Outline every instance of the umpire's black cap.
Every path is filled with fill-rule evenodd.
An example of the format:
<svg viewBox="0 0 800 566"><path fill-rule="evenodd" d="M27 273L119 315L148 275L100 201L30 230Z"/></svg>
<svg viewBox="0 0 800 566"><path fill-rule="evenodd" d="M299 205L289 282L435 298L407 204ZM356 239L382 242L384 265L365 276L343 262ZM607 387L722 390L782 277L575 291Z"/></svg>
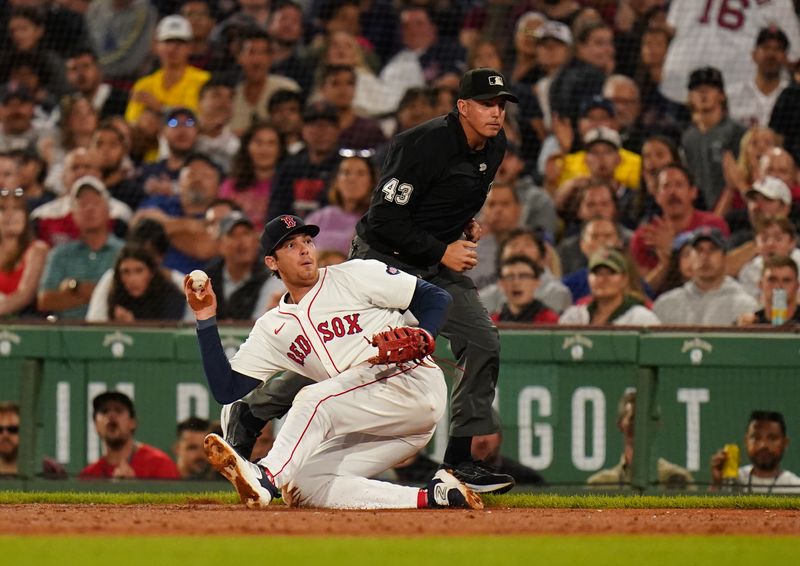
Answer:
<svg viewBox="0 0 800 566"><path fill-rule="evenodd" d="M518 103L518 99L513 93L506 89L505 80L504 76L499 71L489 68L478 68L467 71L463 76L460 82L458 94L458 99L486 100L497 97L503 97L512 102Z"/></svg>
<svg viewBox="0 0 800 566"><path fill-rule="evenodd" d="M300 217L292 215L282 215L275 218L266 224L261 236L261 244L262 250L265 256L270 256L274 255L275 250L284 240L293 235L300 233L307 234L313 237L319 233L320 229L317 225L306 225Z"/></svg>
<svg viewBox="0 0 800 566"><path fill-rule="evenodd" d="M129 412L131 417L136 417L134 406L132 400L125 394L119 391L106 391L96 396L93 400L93 417L104 410L106 403L115 402L122 404Z"/></svg>

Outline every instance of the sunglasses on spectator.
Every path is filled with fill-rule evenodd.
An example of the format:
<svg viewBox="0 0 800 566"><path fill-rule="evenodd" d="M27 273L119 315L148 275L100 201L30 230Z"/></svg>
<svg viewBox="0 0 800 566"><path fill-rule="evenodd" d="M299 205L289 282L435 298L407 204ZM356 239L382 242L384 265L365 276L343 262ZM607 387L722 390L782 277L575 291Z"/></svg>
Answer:
<svg viewBox="0 0 800 566"><path fill-rule="evenodd" d="M19 426L16 426L12 425L10 426L0 426L0 434L7 432L10 434L18 434L19 430Z"/></svg>
<svg viewBox="0 0 800 566"><path fill-rule="evenodd" d="M195 120L191 118L187 118L182 120L176 118L172 118L167 121L167 126L171 128L175 128L179 126L182 126L191 128L195 126Z"/></svg>
<svg viewBox="0 0 800 566"><path fill-rule="evenodd" d="M375 155L375 150L371 149L363 149L341 148L338 153L340 157L346 158L355 157L360 157L366 159L368 159Z"/></svg>
<svg viewBox="0 0 800 566"><path fill-rule="evenodd" d="M24 190L20 187L16 187L18 188L12 189L4 188L0 189L0 197L4 197L11 196L18 198L22 198L24 195Z"/></svg>

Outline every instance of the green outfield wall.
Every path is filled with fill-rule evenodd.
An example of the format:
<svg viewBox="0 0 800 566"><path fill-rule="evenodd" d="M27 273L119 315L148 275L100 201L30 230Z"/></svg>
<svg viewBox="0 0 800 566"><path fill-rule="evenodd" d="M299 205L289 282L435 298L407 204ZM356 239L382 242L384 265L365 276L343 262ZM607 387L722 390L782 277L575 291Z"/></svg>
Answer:
<svg viewBox="0 0 800 566"><path fill-rule="evenodd" d="M747 416L752 409L778 410L786 414L789 436L794 436L800 426L800 341L794 334L674 333L620 331L502 330L501 376L495 405L503 419L503 452L540 471L553 484L581 484L595 471L618 463L623 445L616 424L618 398L629 388L638 387L636 461L640 488L655 480L654 461L660 456L688 468L700 482L708 480L708 459L724 443L736 442L742 446ZM11 326L0 328L0 400L37 399L31 414L36 414L36 426L26 430L36 438L33 462L48 454L63 464L72 475L101 453L91 421L91 398L107 389L118 389L134 397L139 424L136 438L171 451L177 421L192 415L216 419L220 410L205 386L194 329L161 328L157 329L81 326ZM248 328L224 327L220 331L226 351L232 354L247 334ZM440 457L446 444L447 426L443 421L428 450ZM786 468L800 470L800 450L791 445L785 461ZM39 371L38 390L21 387ZM440 342L436 355L450 358L446 342ZM41 361L33 370L23 373L23 365L32 359ZM451 364L441 364L449 377L456 371Z"/></svg>

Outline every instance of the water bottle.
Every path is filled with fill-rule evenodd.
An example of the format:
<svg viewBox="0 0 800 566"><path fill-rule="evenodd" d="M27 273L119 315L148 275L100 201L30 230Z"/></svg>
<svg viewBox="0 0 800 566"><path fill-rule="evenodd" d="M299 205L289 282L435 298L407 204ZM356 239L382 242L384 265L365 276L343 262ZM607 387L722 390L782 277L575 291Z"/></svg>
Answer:
<svg viewBox="0 0 800 566"><path fill-rule="evenodd" d="M788 315L787 295L785 289L773 289L771 307L771 314L770 318L773 326L783 325L786 322Z"/></svg>

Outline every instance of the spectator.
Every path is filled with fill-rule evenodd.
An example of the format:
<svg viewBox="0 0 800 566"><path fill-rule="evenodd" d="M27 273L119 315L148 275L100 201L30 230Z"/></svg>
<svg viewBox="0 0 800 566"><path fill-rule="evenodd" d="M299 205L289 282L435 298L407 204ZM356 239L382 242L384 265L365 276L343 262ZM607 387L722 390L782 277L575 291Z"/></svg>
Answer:
<svg viewBox="0 0 800 566"><path fill-rule="evenodd" d="M800 162L800 121L796 120L795 115L796 109L800 103L800 63L795 63L793 75L794 82L783 90L775 103L769 123L770 127L784 138L784 146L791 155L796 163Z"/></svg>
<svg viewBox="0 0 800 566"><path fill-rule="evenodd" d="M24 197L27 208L30 212L37 207L52 201L57 197L56 193L45 187L43 183L48 173L47 165L35 149L31 148L25 150L13 150L9 152L8 156L16 162L16 184L6 185L10 188L17 186L23 189Z"/></svg>
<svg viewBox="0 0 800 566"><path fill-rule="evenodd" d="M554 32L555 26L563 26L558 33L563 33L563 27L569 34L569 28L557 22L549 22L545 16L540 13L531 11L521 15L517 21L514 32L514 60L510 72L507 76L511 79L512 83L518 83L530 87L537 83L542 78L543 69L539 60L539 45L545 37L544 32L550 32L547 37L554 37L557 32Z"/></svg>
<svg viewBox="0 0 800 566"><path fill-rule="evenodd" d="M763 218L773 216L788 216L791 209L791 193L789 188L780 178L768 176L754 183L750 189L745 193L747 209L737 214L733 212L728 215L731 226L735 228L730 237L729 245L735 248L728 255L728 272L732 275L737 274L742 265L754 257L755 253L754 239L755 235L755 227Z"/></svg>
<svg viewBox="0 0 800 566"><path fill-rule="evenodd" d="M755 181L760 178L760 162L762 157L780 145L780 139L774 131L766 127L758 126L752 126L742 136L739 145L739 156L736 161L731 154L727 153L723 155L723 169L726 185L716 207L718 215L726 215L730 209L742 209L747 192Z"/></svg>
<svg viewBox="0 0 800 566"><path fill-rule="evenodd" d="M621 249L623 244L618 225L612 220L598 216L587 220L583 225L580 233L577 237L578 254L582 261L582 267L568 270L566 257L559 252L562 262L562 267L564 274L562 281L570 290L574 303L590 293L588 278L589 273L588 264L588 259L598 251L605 248ZM574 253L570 246L567 250L570 255ZM581 265L573 260L572 265Z"/></svg>
<svg viewBox="0 0 800 566"><path fill-rule="evenodd" d="M78 476L82 479L114 478L119 479L177 479L181 476L176 466L164 452L148 444L135 440L134 435L138 424L133 403L127 395L118 391L107 391L96 396L92 401L93 411L93 419L96 431L103 443L104 456L84 468Z"/></svg>
<svg viewBox="0 0 800 566"><path fill-rule="evenodd" d="M53 178L60 177L64 157L67 152L77 148L88 148L92 136L99 122L97 113L88 99L79 94L62 98L58 113L59 119L49 131L41 136L36 148L42 156L48 167Z"/></svg>
<svg viewBox="0 0 800 566"><path fill-rule="evenodd" d="M41 131L33 126L34 110L34 99L32 94L27 88L20 86L5 85L0 100L0 151L6 151L36 147Z"/></svg>
<svg viewBox="0 0 800 566"><path fill-rule="evenodd" d="M206 154L223 168L226 173L230 170L231 162L240 146L240 141L238 135L234 134L230 126L233 109L233 87L225 81L213 77L201 87L198 114L198 135L196 146L198 151Z"/></svg>
<svg viewBox="0 0 800 566"><path fill-rule="evenodd" d="M16 403L5 401L0 402L0 477L7 476L16 476L18 473L18 459L19 437L20 422L19 407Z"/></svg>
<svg viewBox="0 0 800 566"><path fill-rule="evenodd" d="M512 230L519 227L521 218L521 205L519 197L515 189L510 185L495 182L488 194L478 219L482 229L481 236L476 249L478 260L477 265L468 271L478 290L497 281L498 277L498 266L496 260L500 243L510 234Z"/></svg>
<svg viewBox="0 0 800 566"><path fill-rule="evenodd" d="M254 28L242 37L240 50L237 57L237 62L241 70L242 78L234 87L233 108L233 114L230 125L235 134L241 135L251 124L255 118L266 119L270 117L268 113L268 101L275 92L282 90L300 91L300 86L293 80L287 77L270 73L271 59L270 53L271 41L266 32Z"/></svg>
<svg viewBox="0 0 800 566"><path fill-rule="evenodd" d="M70 190L73 221L80 232L77 240L58 245L49 254L39 288L37 306L39 311L57 313L61 319L85 319L88 304L96 283L105 271L112 266L115 256L124 243L109 232L109 195L104 185L97 177L85 176L75 181Z"/></svg>
<svg viewBox="0 0 800 566"><path fill-rule="evenodd" d="M541 230L551 237L555 236L559 219L556 213L553 200L549 193L541 187L537 185L532 176L525 173L526 164L522 157L520 148L515 144L509 143L506 148L505 156L495 176L495 183L507 184L513 187L519 196L522 206L521 220L522 225L533 230Z"/></svg>
<svg viewBox="0 0 800 566"><path fill-rule="evenodd" d="M208 70L212 61L214 52L210 39L212 31L216 22L212 15L209 0L185 0L180 7L180 15L187 19L191 25L192 33L190 48L189 63L195 67Z"/></svg>
<svg viewBox="0 0 800 566"><path fill-rule="evenodd" d="M155 258L144 248L134 245L126 245L119 251L113 270L113 282L107 299L108 321L127 323L143 320L182 320L185 306L184 298L176 287L162 272Z"/></svg>
<svg viewBox="0 0 800 566"><path fill-rule="evenodd" d="M134 180L129 177L131 166L127 151L127 140L120 130L110 122L103 122L93 133L89 146L91 152L100 171L102 179L112 197L128 205L131 210L136 210L146 195L142 187Z"/></svg>
<svg viewBox="0 0 800 566"><path fill-rule="evenodd" d="M349 253L351 242L355 234L355 227L359 220L368 210L372 191L377 181L375 169L367 158L359 156L344 157L340 162L332 179L328 194L328 205L310 214L307 219L309 223L319 226L322 232L315 238L316 247L320 251L339 251L345 255Z"/></svg>
<svg viewBox="0 0 800 566"><path fill-rule="evenodd" d="M195 269L202 269L204 265L218 253L218 244L207 231L203 220L208 208L217 197L221 174L218 168L206 155L195 153L188 156L179 174L177 195L155 195L143 201L133 220L133 225L142 218L150 218L162 224L170 240L170 245L164 260L165 267L187 273Z"/></svg>
<svg viewBox="0 0 800 566"><path fill-rule="evenodd" d="M560 313L572 303L569 291L553 273L549 265L554 263L551 258L555 255L555 251L545 243L541 236L526 228L516 228L509 233L505 240L501 243L496 263L501 262L509 257L516 255L524 255L532 259L542 270L535 296L551 309ZM479 296L482 303L488 312L500 311L504 300L502 292L496 282L479 290Z"/></svg>
<svg viewBox="0 0 800 566"><path fill-rule="evenodd" d="M669 99L682 104L686 99L685 81L691 70L704 65L724 70L726 82L731 85L746 81L754 75L754 61L749 56L760 29L779 23L789 38L791 47L790 60L800 59L800 26L790 0L775 0L768 3L741 5L734 8L726 4L711 6L695 0L671 0L669 8L667 24L674 29L674 38L670 45L664 67L661 90Z"/></svg>
<svg viewBox="0 0 800 566"><path fill-rule="evenodd" d="M43 242L34 238L29 219L22 189L0 188L0 318L24 316L35 313L35 297L44 269L49 247Z"/></svg>
<svg viewBox="0 0 800 566"><path fill-rule="evenodd" d="M759 31L752 54L752 58L755 64L755 76L747 79L730 87L729 103L731 117L747 126L768 126L774 105L779 95L790 84L783 72L786 65L789 45L788 36L774 24Z"/></svg>
<svg viewBox="0 0 800 566"><path fill-rule="evenodd" d="M230 177L224 181L220 187L219 194L220 198L228 198L238 203L258 232L262 229L269 205L275 171L284 152L279 133L271 123L255 121L243 134L239 149L234 157Z"/></svg>
<svg viewBox="0 0 800 566"><path fill-rule="evenodd" d="M588 280L592 298L587 303L571 306L565 310L559 319L559 324L603 326L608 325L648 326L660 324L659 318L643 304L643 300L630 292L629 270L626 259L622 253L612 248L603 248L590 257Z"/></svg>
<svg viewBox="0 0 800 566"><path fill-rule="evenodd" d="M177 467L182 480L202 480L215 479L219 477L212 468L206 456L204 449L204 438L211 430L211 423L206 419L195 417L190 417L177 424L177 437L174 449Z"/></svg>
<svg viewBox="0 0 800 566"><path fill-rule="evenodd" d="M156 10L148 0L93 0L85 16L90 31L91 41L103 74L118 81L129 81L136 78L143 72L149 57L153 35L156 28L157 16Z"/></svg>
<svg viewBox="0 0 800 566"><path fill-rule="evenodd" d="M691 248L692 278L682 286L666 293L657 298L652 308L663 324L679 325L706 325L727 326L735 323L741 314L757 310L757 301L747 294L739 283L725 274L725 243L719 230L708 227L701 227L694 232L690 242Z"/></svg>
<svg viewBox="0 0 800 566"><path fill-rule="evenodd" d="M683 232L674 238L670 257L661 268L652 270L644 280L648 287L652 290L653 296L658 296L683 285L692 278L693 270L693 262L691 240L692 232Z"/></svg>
<svg viewBox="0 0 800 566"><path fill-rule="evenodd" d="M270 0L237 0L238 10L218 24L213 31L212 37L215 39L226 35L232 30L249 30L256 29L262 31L266 31L270 16Z"/></svg>
<svg viewBox="0 0 800 566"><path fill-rule="evenodd" d="M568 26L556 21L547 21L536 30L534 36L536 40L535 60L545 75L536 81L534 89L543 117L544 126L549 131L552 127L552 116L550 102L550 89L554 79L565 64L569 61L572 44L572 35Z"/></svg>
<svg viewBox="0 0 800 566"><path fill-rule="evenodd" d="M664 167L671 163L681 163L681 157L677 145L670 139L660 135L654 135L647 138L642 147L642 179L643 183L637 195L639 200L634 215L641 220L648 221L654 216L660 215L661 211L656 199L658 184L658 172Z"/></svg>
<svg viewBox="0 0 800 566"><path fill-rule="evenodd" d="M304 149L305 145L302 139L302 129L303 123L302 114L302 97L300 93L289 90L280 90L271 96L268 104L270 120L280 135L287 155L295 155Z"/></svg>
<svg viewBox="0 0 800 566"><path fill-rule="evenodd" d="M736 490L746 494L797 494L800 489L800 477L790 471L781 469L781 461L790 442L786 434L786 426L783 414L775 411L756 410L751 412L744 440L750 464L739 467L735 485ZM723 449L716 452L711 459L711 476L712 482L710 490L715 491L719 490L723 483L722 471L729 454Z"/></svg>
<svg viewBox="0 0 800 566"><path fill-rule="evenodd" d="M232 212L221 220L220 226L219 245L220 256L209 263L205 269L213 283L217 299L217 319L255 320L267 311L272 292L282 287L277 280L274 285L259 255L259 234L248 217L239 212Z"/></svg>
<svg viewBox="0 0 800 566"><path fill-rule="evenodd" d="M569 119L573 125L577 123L580 108L585 100L601 93L604 82L614 69L614 56L613 31L603 22L594 22L584 27L576 34L575 55L557 74L550 86L550 105L552 112L562 118Z"/></svg>
<svg viewBox="0 0 800 566"><path fill-rule="evenodd" d="M106 82L104 75L94 51L89 48L72 52L66 60L66 76L70 87L88 99L101 119L124 114L127 103L127 93Z"/></svg>
<svg viewBox="0 0 800 566"><path fill-rule="evenodd" d="M695 209L693 204L697 196L697 190L688 171L678 163L671 163L661 169L657 176L657 186L656 201L661 209L661 215L652 217L649 222L643 224L635 231L630 245L631 253L642 276L649 279L648 275L653 269L665 267L672 252L672 245L676 236L683 232L691 231L701 226L717 227L726 237L729 233L728 227L723 219L711 213ZM660 284L651 282L655 287Z"/></svg>
<svg viewBox="0 0 800 566"><path fill-rule="evenodd" d="M756 225L755 248L755 256L740 269L737 278L746 292L755 298L759 298L760 289L759 285L766 260L774 256L790 256L795 262L800 262L800 249L797 249L797 235L795 227L789 219L785 217L766 216L760 219Z"/></svg>
<svg viewBox="0 0 800 566"><path fill-rule="evenodd" d="M357 115L353 106L356 82L356 74L352 67L331 65L324 68L320 93L321 97L335 108L338 115L340 132L338 142L339 147L353 149L373 149L384 143L386 139L377 120L362 117Z"/></svg>
<svg viewBox="0 0 800 566"><path fill-rule="evenodd" d="M139 176L139 182L147 194L151 195L170 196L176 193L175 184L188 156L194 152L198 136L196 115L191 109L183 107L171 109L164 118L161 128L161 141L160 145L165 146L164 150L165 156L157 162L148 164L142 167Z"/></svg>
<svg viewBox="0 0 800 566"><path fill-rule="evenodd" d="M741 138L745 131L745 127L735 122L728 116L727 103L722 75L718 69L711 67L703 67L693 70L688 80L689 98L688 103L692 118L692 123L682 135L681 144L684 150L687 167L695 179L706 210L714 210L726 184L723 173L723 159L726 151L736 155Z"/></svg>
<svg viewBox="0 0 800 566"><path fill-rule="evenodd" d="M535 297L535 293L539 285L539 278L544 270L529 257L522 255L508 257L500 263L498 279L505 301L499 311L492 313L491 317L494 322L513 322L533 324L558 324L558 314Z"/></svg>
<svg viewBox="0 0 800 566"><path fill-rule="evenodd" d="M0 154L0 187L5 188L19 187L19 164L13 153L9 151L2 151Z"/></svg>
<svg viewBox="0 0 800 566"><path fill-rule="evenodd" d="M337 142L339 134L338 118L335 108L324 102L317 102L308 106L303 114L302 136L306 146L303 151L284 160L277 172L273 185L273 190L270 200L267 217L274 218L281 214L295 214L302 217L326 204L324 189L339 160Z"/></svg>
<svg viewBox="0 0 800 566"><path fill-rule="evenodd" d="M762 178L770 176L776 177L784 182L790 189L792 196L792 201L800 201L800 179L795 161L790 153L782 147L774 147L761 157L759 165L759 177Z"/></svg>
<svg viewBox="0 0 800 566"><path fill-rule="evenodd" d="M633 80L626 76L617 74L609 76L605 81L601 95L612 102L622 141L622 146L627 150L637 154L641 153L646 130L641 123L641 116L642 108L639 88Z"/></svg>
<svg viewBox="0 0 800 566"><path fill-rule="evenodd" d="M271 73L291 78L300 86L303 92L309 92L311 88L311 72L304 60L304 36L305 30L303 8L297 3L291 0L281 0L271 5L271 10L267 26L267 31L272 41L272 62ZM375 25L375 33L385 33L385 29Z"/></svg>
<svg viewBox="0 0 800 566"><path fill-rule="evenodd" d="M634 456L634 447L636 390L627 390L620 399L617 408L617 427L623 435L623 453L618 464L612 468L601 470L590 476L587 481L588 486L604 489L616 489L626 487L630 487L632 478L632 464ZM694 478L688 470L663 458L658 458L656 470L658 484L669 489L693 489Z"/></svg>
<svg viewBox="0 0 800 566"><path fill-rule="evenodd" d="M211 78L208 72L189 65L190 43L192 36L191 24L181 15L170 15L160 21L156 30L156 50L160 64L160 69L137 80L131 91L131 97L125 112L125 119L130 123L135 123L145 108L160 114L164 113L175 107L187 107L193 112L198 108L200 87Z"/></svg>
<svg viewBox="0 0 800 566"><path fill-rule="evenodd" d="M39 206L30 213L31 218L34 222L36 236L51 246L54 246L78 239L80 231L74 220L73 213L73 200L69 190L77 179L88 175L99 178L101 174L94 155L81 147L66 154L60 186L65 187L63 196ZM126 204L112 197L109 202L109 209L110 221L114 234L119 237L124 236L132 216L132 211Z"/></svg>
<svg viewBox="0 0 800 566"><path fill-rule="evenodd" d="M185 273L163 267L163 261L169 247L169 240L162 225L151 219L142 219L135 224L127 235L126 246L144 249L152 258L164 277L168 280L178 289L182 289ZM85 321L92 322L107 322L109 318L109 299L115 280L115 269L111 268L106 271L98 281L92 293Z"/></svg>
<svg viewBox="0 0 800 566"><path fill-rule="evenodd" d="M798 263L789 256L781 255L774 255L764 260L763 267L759 282L761 309L754 312L742 314L737 321L737 325L744 326L755 324L769 324L795 326L800 324L800 312L797 295L800 288L798 281ZM778 289L784 290L787 306L783 321L773 321L773 292Z"/></svg>

